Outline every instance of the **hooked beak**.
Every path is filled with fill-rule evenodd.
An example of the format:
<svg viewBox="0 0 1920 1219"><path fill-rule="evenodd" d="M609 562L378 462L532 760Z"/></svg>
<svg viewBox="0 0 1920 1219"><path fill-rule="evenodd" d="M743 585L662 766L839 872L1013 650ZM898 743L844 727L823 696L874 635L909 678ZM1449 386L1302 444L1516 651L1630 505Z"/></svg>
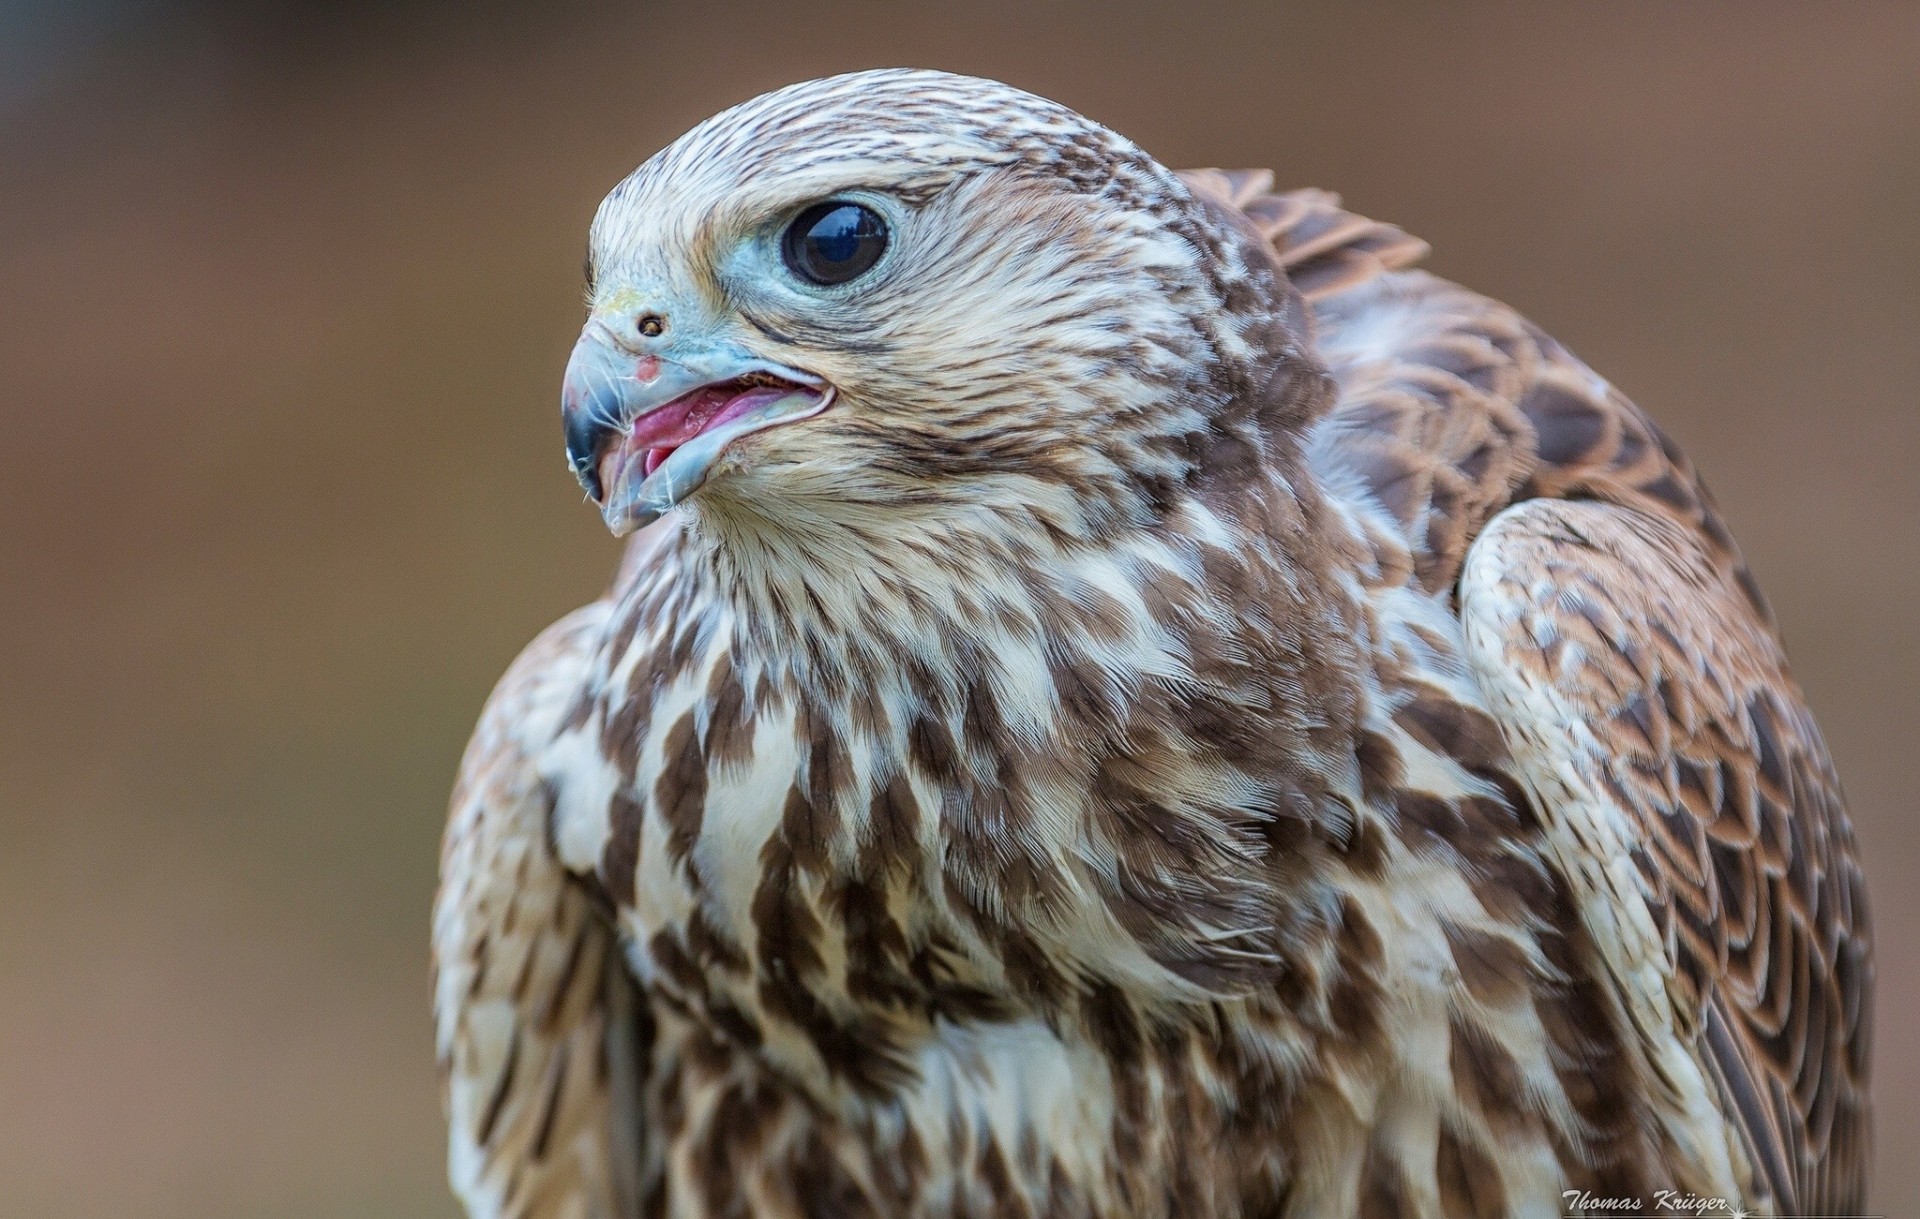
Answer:
<svg viewBox="0 0 1920 1219"><path fill-rule="evenodd" d="M615 536L623 536L652 522L699 489L728 445L742 435L818 414L830 404L834 392L821 378L762 359L730 343L663 345L656 354L638 354L624 347L597 321L585 328L570 357L563 386L562 412L569 466Z"/></svg>

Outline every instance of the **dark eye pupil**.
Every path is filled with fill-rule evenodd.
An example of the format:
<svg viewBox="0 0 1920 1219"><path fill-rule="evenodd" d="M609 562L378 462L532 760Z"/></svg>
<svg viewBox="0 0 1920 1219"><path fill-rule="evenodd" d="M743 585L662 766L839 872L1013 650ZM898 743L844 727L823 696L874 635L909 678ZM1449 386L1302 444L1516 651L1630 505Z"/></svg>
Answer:
<svg viewBox="0 0 1920 1219"><path fill-rule="evenodd" d="M785 260L796 275L819 285L834 285L848 282L873 266L885 251L888 240L887 226L877 213L862 205L841 201L832 201L807 207L788 228L783 244Z"/></svg>

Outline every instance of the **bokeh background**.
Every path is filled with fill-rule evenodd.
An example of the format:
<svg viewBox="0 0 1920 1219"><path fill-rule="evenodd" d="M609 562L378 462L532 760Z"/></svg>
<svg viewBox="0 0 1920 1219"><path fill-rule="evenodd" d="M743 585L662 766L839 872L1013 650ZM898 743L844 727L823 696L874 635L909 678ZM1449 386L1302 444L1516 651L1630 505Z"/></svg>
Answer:
<svg viewBox="0 0 1920 1219"><path fill-rule="evenodd" d="M1663 419L1706 469L1767 588L1846 779L1873 886L1880 945L1878 1204L1890 1215L1920 1214L1920 835L1915 697L1920 682L1920 6L1749 2L1407 5L759 4L261 4L0 0L0 1217L449 1216L425 984L427 921L445 793L466 733L494 677L538 627L597 592L615 551L564 472L555 409L560 369L578 323L584 230L599 196L628 169L705 115L771 86L838 70L905 63L995 75L1060 99L1131 135L1169 164L1272 165L1283 184L1322 185L1434 242L1434 269L1518 304Z"/></svg>

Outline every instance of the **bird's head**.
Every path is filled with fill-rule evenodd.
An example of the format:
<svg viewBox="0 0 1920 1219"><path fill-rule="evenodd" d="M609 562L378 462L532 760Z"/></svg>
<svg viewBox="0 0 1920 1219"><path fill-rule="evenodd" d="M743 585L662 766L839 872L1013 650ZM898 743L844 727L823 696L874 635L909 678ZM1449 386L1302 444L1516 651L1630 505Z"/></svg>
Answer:
<svg viewBox="0 0 1920 1219"><path fill-rule="evenodd" d="M1141 516L1222 457L1240 462L1302 407L1287 387L1301 332L1298 300L1244 221L1203 200L1127 140L1060 105L995 82L924 71L874 71L793 85L710 118L641 166L603 201L589 239L590 315L569 364L562 401L570 466L617 535L642 526L682 502L771 522L863 518L881 526L914 512L1013 501L1054 504L1059 529L1098 530L1099 520Z"/></svg>

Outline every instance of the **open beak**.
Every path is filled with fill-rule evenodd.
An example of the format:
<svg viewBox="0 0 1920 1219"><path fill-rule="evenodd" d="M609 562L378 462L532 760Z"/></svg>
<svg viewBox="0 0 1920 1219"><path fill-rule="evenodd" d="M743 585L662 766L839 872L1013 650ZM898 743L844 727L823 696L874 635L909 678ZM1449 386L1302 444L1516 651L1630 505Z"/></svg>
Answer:
<svg viewBox="0 0 1920 1219"><path fill-rule="evenodd" d="M623 536L652 522L700 488L727 446L742 435L818 414L832 402L833 389L818 377L762 359L730 343L665 344L654 354L638 354L622 346L598 322L589 324L572 350L563 385L562 410L569 466L616 536Z"/></svg>

